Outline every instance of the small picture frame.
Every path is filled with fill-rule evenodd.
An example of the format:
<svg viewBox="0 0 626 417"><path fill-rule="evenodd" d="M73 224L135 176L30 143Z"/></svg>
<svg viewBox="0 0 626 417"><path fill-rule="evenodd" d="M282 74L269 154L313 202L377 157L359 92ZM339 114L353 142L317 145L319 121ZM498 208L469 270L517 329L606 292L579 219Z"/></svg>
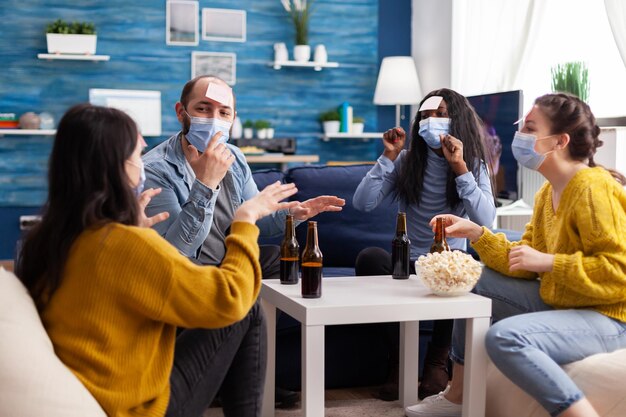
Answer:
<svg viewBox="0 0 626 417"><path fill-rule="evenodd" d="M202 39L212 41L237 42L246 42L246 11L242 10L211 8L202 8Z"/></svg>
<svg viewBox="0 0 626 417"><path fill-rule="evenodd" d="M199 6L198 1L186 0L168 0L166 4L166 44L178 46L196 46L199 42L199 21L198 16Z"/></svg>
<svg viewBox="0 0 626 417"><path fill-rule="evenodd" d="M194 51L192 52L191 69L191 77L192 79L200 75L213 75L222 79L232 87L236 82L236 53L212 52L202 52Z"/></svg>

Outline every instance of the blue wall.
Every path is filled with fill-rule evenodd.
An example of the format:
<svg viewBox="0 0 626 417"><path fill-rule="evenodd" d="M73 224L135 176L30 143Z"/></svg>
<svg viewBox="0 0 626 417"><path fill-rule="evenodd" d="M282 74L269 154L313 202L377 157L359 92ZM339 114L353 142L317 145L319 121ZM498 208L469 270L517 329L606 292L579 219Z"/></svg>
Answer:
<svg viewBox="0 0 626 417"><path fill-rule="evenodd" d="M287 68L277 71L266 65L273 58L273 43L286 41L292 57L293 31L279 0L199 0L200 11L204 6L247 10L247 43L200 41L199 45L191 47L165 45L165 1L82 0L78 2L46 0L4 0L0 13L0 61L0 112L23 113L29 111L53 113L57 122L68 107L78 102L88 101L88 88L112 88L158 90L162 93L163 137L147 139L152 146L178 130L173 108L182 86L190 78L191 51L235 52L237 56L237 83L234 87L238 100L238 114L243 119L268 119L276 126L276 136L297 137L297 154L319 154L322 163L331 160L374 160L382 149L376 141L349 140L324 142L320 140L321 129L317 118L320 112L347 100L352 104L356 114L366 119L366 131L376 131L393 125L393 107L374 107L372 100L380 59L386 55L410 55L410 0L382 0L379 13L379 0L317 0L310 26L309 43L313 46L322 43L326 45L330 61L338 61L341 67L317 72L310 69ZM24 213L41 205L46 196L46 167L53 137L20 137L0 136L0 208L0 225L6 240L13 241L14 207L24 207ZM98 31L98 53L112 56L108 62L38 60L35 55L46 51L44 28L49 22L60 17L67 20L94 21ZM0 246L0 258L13 256ZM379 25L386 28L379 39ZM5 226L9 220L12 226L9 231ZM10 211L11 219L4 218Z"/></svg>

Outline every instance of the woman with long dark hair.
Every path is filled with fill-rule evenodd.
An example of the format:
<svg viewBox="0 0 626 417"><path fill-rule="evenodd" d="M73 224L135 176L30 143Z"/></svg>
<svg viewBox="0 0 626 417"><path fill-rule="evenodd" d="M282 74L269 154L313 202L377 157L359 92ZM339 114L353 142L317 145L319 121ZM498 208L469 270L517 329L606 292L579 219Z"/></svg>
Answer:
<svg viewBox="0 0 626 417"><path fill-rule="evenodd" d="M483 126L474 109L465 97L452 90L444 88L430 92L422 101L411 130L411 138L408 150L404 149L406 134L400 126L390 129L383 136L384 152L359 185L353 199L354 208L364 211L372 210L387 196L392 195L399 201L399 211L406 212L408 235L411 242L410 259L411 272L414 273L414 262L419 256L429 252L433 237L429 222L434 215L449 212L472 220L481 225L491 226L495 218L495 205L483 141ZM435 321L432 341L428 348L419 390L419 398L435 394L446 388L449 378L448 369L448 356L452 326L452 320ZM356 262L356 275L387 275L392 273L391 256L386 250L379 248L366 248L359 255ZM398 398L397 347L397 330L393 330L391 337L393 342L390 378L381 390L380 397L386 400L394 400ZM451 249L466 250L466 239L451 238L447 240Z"/></svg>
<svg viewBox="0 0 626 417"><path fill-rule="evenodd" d="M597 353L607 353L626 347L626 190L626 177L616 172L595 165L594 156L602 142L599 138L600 129L588 105L576 97L559 93L538 97L512 142L513 155L521 165L541 173L547 180L536 195L532 218L519 242L509 242L503 234L495 234L469 220L450 214L443 214L449 235L470 240L486 266L473 292L492 299L492 324L485 339L488 354L500 371L538 402L551 416L584 417L599 416L593 406L560 365L578 361ZM451 354L454 364L453 378L447 390L405 410L408 417L444 416L461 416L465 342L465 320L455 320Z"/></svg>
<svg viewBox="0 0 626 417"><path fill-rule="evenodd" d="M131 118L119 110L83 104L70 108L60 121L49 163L49 192L41 222L26 237L16 271L34 299L57 355L77 376L109 415L200 416L213 399L225 375L225 365L216 359L215 346L203 343L202 328L221 328L240 321L241 338L257 345L265 333L263 318L255 302L259 293L261 276L256 220L276 210L289 208L291 204L278 202L297 192L293 185L272 184L237 209L230 233L226 240L227 254L221 266L199 266L188 260L149 226L168 217L165 213L147 219L143 212L148 201L161 190L143 190L144 175L141 152L145 144ZM225 407L226 416L260 416L265 359L262 355L252 361L238 364L249 369L241 398L229 398L230 408ZM186 328L177 338L176 327ZM190 358L201 358L190 365Z"/></svg>

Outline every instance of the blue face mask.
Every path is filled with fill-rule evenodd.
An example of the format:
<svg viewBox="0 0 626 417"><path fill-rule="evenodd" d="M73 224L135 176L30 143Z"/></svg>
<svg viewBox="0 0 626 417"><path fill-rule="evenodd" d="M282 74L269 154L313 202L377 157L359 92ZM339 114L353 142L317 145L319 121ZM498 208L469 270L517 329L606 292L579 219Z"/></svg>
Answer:
<svg viewBox="0 0 626 417"><path fill-rule="evenodd" d="M210 140L218 132L223 133L219 139L219 143L226 143L229 138L229 133L232 123L224 120L213 118L194 117L187 114L190 119L190 124L189 131L184 135L190 144L197 148L199 152L204 152Z"/></svg>
<svg viewBox="0 0 626 417"><path fill-rule="evenodd" d="M430 117L419 121L419 134L424 140L428 146L434 149L438 149L441 148L440 134L446 135L449 134L450 118L445 118Z"/></svg>
<svg viewBox="0 0 626 417"><path fill-rule="evenodd" d="M139 197L143 191L145 186L146 176L143 161L139 164L129 160L127 160L127 162L139 168L140 170L140 176L138 184L134 187L133 186L133 190L137 197Z"/></svg>
<svg viewBox="0 0 626 417"><path fill-rule="evenodd" d="M555 135L552 135L539 139L534 135L517 131L515 132L512 144L512 152L515 159L523 166L533 170L537 170L545 160L547 154L540 154L535 151L535 147L536 141L548 138Z"/></svg>

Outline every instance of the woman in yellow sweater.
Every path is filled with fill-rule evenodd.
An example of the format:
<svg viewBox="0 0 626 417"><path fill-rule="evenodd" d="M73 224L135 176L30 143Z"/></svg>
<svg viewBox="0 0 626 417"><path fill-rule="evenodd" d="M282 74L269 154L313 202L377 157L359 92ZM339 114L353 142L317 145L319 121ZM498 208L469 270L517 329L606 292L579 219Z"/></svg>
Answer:
<svg viewBox="0 0 626 417"><path fill-rule="evenodd" d="M204 345L202 337L190 330L182 341L176 338L176 328L222 328L247 317L257 339L264 330L260 313L248 314L259 293L261 276L256 220L276 210L289 208L292 203L279 203L297 191L293 185L274 184L240 206L235 214L230 234L226 240L227 254L220 267L195 265L148 226L166 218L167 213L148 218L142 213L150 198L161 190L142 191L144 178L141 152L145 144L131 118L119 110L83 104L71 108L60 121L49 163L49 193L41 223L26 237L18 264L18 274L34 298L58 356L72 370L110 416L200 416L216 394L207 389L205 382L225 377L218 372L222 364L212 360L218 347ZM257 358L255 371L259 384L245 394L242 407L229 415L260 415L265 358ZM179 370L173 365L186 356L199 357L198 350L207 361L197 361L193 374L183 376L188 390L170 391L170 377Z"/></svg>
<svg viewBox="0 0 626 417"><path fill-rule="evenodd" d="M513 154L521 165L538 170L547 180L536 196L532 218L519 242L508 242L503 234L496 234L465 219L443 214L450 236L469 238L486 266L474 292L492 299L493 326L489 329L485 343L492 361L506 376L539 402L551 416L573 417L578 416L592 417L598 415L582 392L562 369L560 365L580 360L593 354L626 348L626 204L625 179L621 174L596 166L593 159L596 149L603 144L598 137L600 131L588 106L577 98L564 94L549 94L538 98L513 141ZM465 322L455 320L451 356L455 363L451 385L443 392L406 409L406 416L461 416Z"/></svg>

